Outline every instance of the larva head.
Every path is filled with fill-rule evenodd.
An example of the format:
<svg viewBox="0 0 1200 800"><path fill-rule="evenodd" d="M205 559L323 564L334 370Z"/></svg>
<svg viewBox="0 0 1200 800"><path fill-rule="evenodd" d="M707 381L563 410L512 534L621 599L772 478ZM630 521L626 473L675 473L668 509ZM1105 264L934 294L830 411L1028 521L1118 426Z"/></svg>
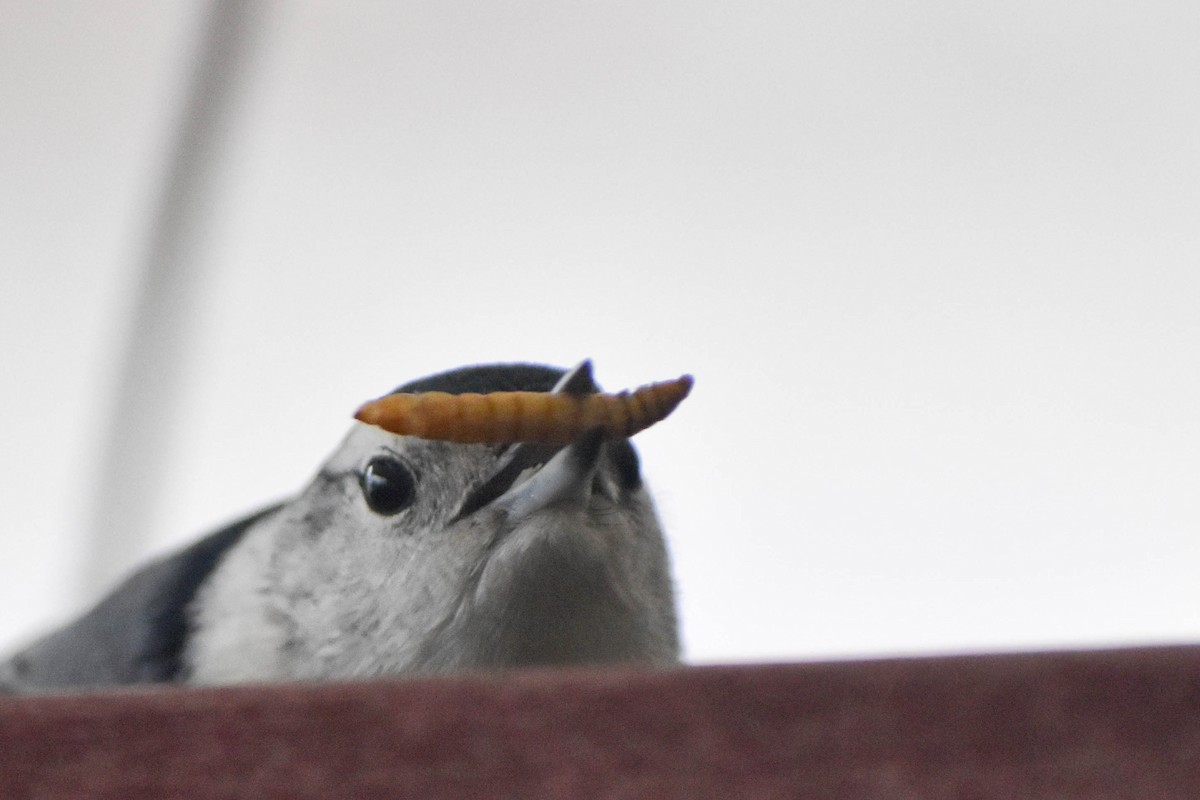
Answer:
<svg viewBox="0 0 1200 800"><path fill-rule="evenodd" d="M589 436L569 446L459 444L394 435L374 426L358 423L305 491L247 538L214 581L202 610L191 663L199 681L221 681L263 677L329 678L531 664L674 660L678 650L673 596L665 546L651 500L641 482L637 457L628 441ZM471 367L412 382L398 392L596 391L587 362L571 372L525 364ZM274 675L245 674L249 663L264 661L264 654L244 655L248 649L271 649ZM244 630L260 631L251 642Z"/></svg>

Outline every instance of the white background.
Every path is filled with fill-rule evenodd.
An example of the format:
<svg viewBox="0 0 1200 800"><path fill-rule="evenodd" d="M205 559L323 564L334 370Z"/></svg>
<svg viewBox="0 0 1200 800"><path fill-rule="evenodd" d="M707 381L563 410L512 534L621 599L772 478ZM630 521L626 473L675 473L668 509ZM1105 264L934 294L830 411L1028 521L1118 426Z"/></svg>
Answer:
<svg viewBox="0 0 1200 800"><path fill-rule="evenodd" d="M1200 632L1200 46L1200 4L1184 1L947 3L943 2L457 2L253 4L217 150L208 157L187 302L160 321L177 353L179 389L146 461L152 475L121 500L140 507L147 524L121 541L94 541L105 450L147 249L205 31L207 4L115 1L0 4L0 476L6 520L0 538L0 647L78 611L122 572L244 512L298 490L337 443L358 403L411 378L466 363L518 359L570 365L586 355L609 390L693 372L697 389L672 419L637 438L673 547L688 658L696 663L1196 641Z"/></svg>

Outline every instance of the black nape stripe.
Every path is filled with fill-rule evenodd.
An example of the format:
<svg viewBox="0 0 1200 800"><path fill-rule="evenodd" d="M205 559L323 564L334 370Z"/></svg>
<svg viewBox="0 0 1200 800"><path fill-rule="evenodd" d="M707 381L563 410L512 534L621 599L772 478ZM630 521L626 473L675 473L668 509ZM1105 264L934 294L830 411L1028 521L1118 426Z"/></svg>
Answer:
<svg viewBox="0 0 1200 800"><path fill-rule="evenodd" d="M208 536L172 558L175 563L175 574L163 583L163 589L154 599L147 611L148 624L146 637L137 668L143 681L168 682L181 678L183 652L190 629L188 608L202 584L212 573L221 557L240 540L249 529L281 506L275 505Z"/></svg>
<svg viewBox="0 0 1200 800"><path fill-rule="evenodd" d="M509 364L479 365L459 368L412 381L397 388L394 393L412 393L438 391L454 394L473 393L485 393L501 391L522 391L547 392L551 390L564 373L564 369L534 364L515 363Z"/></svg>

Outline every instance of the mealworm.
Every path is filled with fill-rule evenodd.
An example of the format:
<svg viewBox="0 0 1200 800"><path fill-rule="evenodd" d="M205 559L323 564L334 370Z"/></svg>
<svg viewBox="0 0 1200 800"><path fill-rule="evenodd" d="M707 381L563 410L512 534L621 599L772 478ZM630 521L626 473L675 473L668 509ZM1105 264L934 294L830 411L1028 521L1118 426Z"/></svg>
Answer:
<svg viewBox="0 0 1200 800"><path fill-rule="evenodd" d="M690 392L693 382L689 374L675 380L654 383L616 394L593 394L579 395L532 392L497 392L485 394L454 394L435 392L391 394L368 403L357 411L355 418L395 434L462 443L487 443L533 442L562 445L570 443L592 429L601 428L609 438L630 437L667 417Z"/></svg>

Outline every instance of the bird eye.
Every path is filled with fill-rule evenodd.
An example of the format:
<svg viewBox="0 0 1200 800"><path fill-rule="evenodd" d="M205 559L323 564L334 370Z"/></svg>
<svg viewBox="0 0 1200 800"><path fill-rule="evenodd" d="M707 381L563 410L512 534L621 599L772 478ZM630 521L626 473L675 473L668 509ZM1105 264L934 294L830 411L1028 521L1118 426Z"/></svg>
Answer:
<svg viewBox="0 0 1200 800"><path fill-rule="evenodd" d="M415 497L415 480L410 470L402 463L394 457L381 456L371 459L361 474L361 487L367 504L375 513L386 516L395 515L411 505Z"/></svg>

